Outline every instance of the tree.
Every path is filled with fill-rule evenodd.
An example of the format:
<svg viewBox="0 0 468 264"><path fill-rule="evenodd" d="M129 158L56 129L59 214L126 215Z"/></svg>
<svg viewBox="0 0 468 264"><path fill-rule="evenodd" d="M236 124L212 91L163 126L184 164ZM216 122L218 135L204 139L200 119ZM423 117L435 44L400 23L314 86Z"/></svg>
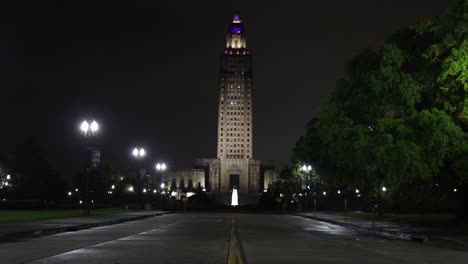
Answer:
<svg viewBox="0 0 468 264"><path fill-rule="evenodd" d="M66 185L63 179L56 173L52 169L41 148L38 144L35 139L31 138L26 141L19 146L16 152L12 165L15 177L15 187L12 196L17 199L38 199L47 201L51 201L63 199L66 189Z"/></svg>
<svg viewBox="0 0 468 264"><path fill-rule="evenodd" d="M425 20L416 26L399 31L390 37L383 45L362 51L349 62L347 70L347 77L339 80L329 102L324 105L317 117L309 123L307 134L299 140L293 150L293 161L306 160L316 163L318 167L329 172L321 175L323 181L343 186L360 186L379 196L382 185L391 186L393 190L402 189L402 185L414 186L415 182L429 182L435 180L444 171L450 169L454 178L465 184L468 179L464 170L467 166L466 153L468 105L467 93L468 87L468 44L467 40L468 24L468 1L459 1L454 7L438 18Z"/></svg>
<svg viewBox="0 0 468 264"><path fill-rule="evenodd" d="M102 164L98 169L82 171L77 176L77 181L79 185L79 189L85 191L86 189L86 173L88 173L89 186L90 192L90 199L96 202L101 202L108 201L110 196L110 192L116 192L116 188L119 188L118 184L121 182L119 176L118 171L111 166L107 164ZM114 189L111 188L114 184Z"/></svg>

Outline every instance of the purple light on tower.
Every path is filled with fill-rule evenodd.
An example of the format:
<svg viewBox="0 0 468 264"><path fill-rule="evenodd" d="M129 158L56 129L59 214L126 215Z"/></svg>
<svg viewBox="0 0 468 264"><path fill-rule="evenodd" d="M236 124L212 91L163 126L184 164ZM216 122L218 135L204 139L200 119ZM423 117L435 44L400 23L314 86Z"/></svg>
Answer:
<svg viewBox="0 0 468 264"><path fill-rule="evenodd" d="M243 29L241 25L239 24L232 24L230 28L230 33L235 34L241 34L243 31Z"/></svg>
<svg viewBox="0 0 468 264"><path fill-rule="evenodd" d="M240 16L237 14L235 14L233 20L235 22L240 22L241 20L240 21Z"/></svg>

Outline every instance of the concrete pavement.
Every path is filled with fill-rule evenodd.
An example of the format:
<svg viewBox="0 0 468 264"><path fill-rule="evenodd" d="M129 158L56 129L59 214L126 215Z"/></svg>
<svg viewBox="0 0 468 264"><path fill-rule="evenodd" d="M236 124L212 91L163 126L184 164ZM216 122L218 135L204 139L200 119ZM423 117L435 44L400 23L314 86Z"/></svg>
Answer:
<svg viewBox="0 0 468 264"><path fill-rule="evenodd" d="M137 212L132 212L93 216L87 216L66 218L32 221L17 222L0 224L0 242L16 240L54 234L63 232L80 230L95 227L120 223L162 215L168 213L165 211L135 211Z"/></svg>
<svg viewBox="0 0 468 264"><path fill-rule="evenodd" d="M341 226L297 216L287 215L210 213L175 213L146 219L41 237L12 243L0 243L1 263L169 263L228 263L231 250L240 253L242 263L371 263L447 263L466 263L468 252L454 250L401 240L378 237L356 230ZM237 247L233 248L232 233L234 229Z"/></svg>

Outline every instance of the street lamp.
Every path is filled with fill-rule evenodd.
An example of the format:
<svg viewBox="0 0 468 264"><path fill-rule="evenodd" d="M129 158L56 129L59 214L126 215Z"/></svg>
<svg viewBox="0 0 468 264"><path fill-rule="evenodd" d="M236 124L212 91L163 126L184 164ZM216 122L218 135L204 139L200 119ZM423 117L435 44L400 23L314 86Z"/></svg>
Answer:
<svg viewBox="0 0 468 264"><path fill-rule="evenodd" d="M81 124L80 128L84 135L85 136L91 136L95 134L96 134L99 129L99 125L94 119L91 124L91 126L85 119Z"/></svg>
<svg viewBox="0 0 468 264"><path fill-rule="evenodd" d="M309 180L309 173L313 171L313 169L311 165L308 165L304 164L301 168L301 170L305 173L306 177L306 179L304 179L305 177L302 178L302 189L307 191L306 192L308 197L307 200L310 201L310 197L309 193L311 188L310 189ZM314 195L314 209L316 209L316 200ZM309 205L309 202L306 204Z"/></svg>
<svg viewBox="0 0 468 264"><path fill-rule="evenodd" d="M132 155L137 159L139 159L143 158L146 154L146 153L145 149L141 148L140 149L136 148L134 148L132 152Z"/></svg>
<svg viewBox="0 0 468 264"><path fill-rule="evenodd" d="M347 211L348 206L347 193L348 195L347 188L345 188L343 198L344 198L343 202L344 200L344 206L345 216L344 220L346 223L347 219L347 215L348 209ZM341 190L337 190L337 193L340 197L341 195Z"/></svg>
<svg viewBox="0 0 468 264"><path fill-rule="evenodd" d="M157 163L156 166L156 170L159 171L165 171L167 167L165 163Z"/></svg>
<svg viewBox="0 0 468 264"><path fill-rule="evenodd" d="M136 200L137 205L139 205L141 201L141 194L143 177L145 173L144 169L142 167L141 160L145 157L146 153L146 152L144 148L137 149L139 148L134 148L132 152L132 154L137 161L138 161L137 178L137 188L138 186L137 193L137 202Z"/></svg>
<svg viewBox="0 0 468 264"><path fill-rule="evenodd" d="M167 167L165 163L157 163L155 166L157 173L159 177L159 182L161 182L162 184L163 179L163 175L164 171L168 168Z"/></svg>
<svg viewBox="0 0 468 264"><path fill-rule="evenodd" d="M382 202L382 194L379 190L378 195L378 214L380 217L383 213ZM388 189L384 186L382 186L381 189L381 191L385 193L387 190Z"/></svg>
<svg viewBox="0 0 468 264"><path fill-rule="evenodd" d="M91 138L95 136L98 131L100 126L96 120L93 120L90 125L87 120L83 120L81 124L80 129L82 132L84 137L88 139L86 148L88 149L89 153L89 157L90 161L86 170L85 177L85 188L84 192L85 198L84 196L85 208L85 214L88 215L90 214L90 202L89 181L90 168L97 168L100 161L100 152L93 150L93 147L89 146Z"/></svg>

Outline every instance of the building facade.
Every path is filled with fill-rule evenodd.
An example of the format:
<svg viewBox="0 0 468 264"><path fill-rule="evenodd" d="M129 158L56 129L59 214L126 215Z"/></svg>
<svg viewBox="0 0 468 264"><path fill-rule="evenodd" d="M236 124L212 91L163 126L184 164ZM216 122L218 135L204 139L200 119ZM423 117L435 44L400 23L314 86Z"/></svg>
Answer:
<svg viewBox="0 0 468 264"><path fill-rule="evenodd" d="M235 187L241 192L251 192L258 189L255 183L257 180L259 171L256 162L252 160L253 156L252 149L253 140L252 119L252 99L251 95L252 87L252 56L250 52L247 48L247 41L244 27L239 15L236 13L226 35L226 46L220 61L219 84L218 129L217 156L220 168L219 178L219 187L214 189L221 191L228 191Z"/></svg>
<svg viewBox="0 0 468 264"><path fill-rule="evenodd" d="M204 171L205 180L201 185L205 186L207 191L219 193L220 203L226 203L230 198L229 192L234 188L238 188L240 203L247 192L258 194L268 188L268 184L273 182L276 177L273 161L267 161L255 160L253 154L253 135L252 94L253 84L252 55L247 46L247 39L243 23L239 15L235 14L226 34L226 43L220 59L219 82L219 91L217 141L217 157L213 159L197 159L194 164L195 168ZM173 179L180 181L181 176L173 174ZM226 194L225 202L222 193Z"/></svg>

